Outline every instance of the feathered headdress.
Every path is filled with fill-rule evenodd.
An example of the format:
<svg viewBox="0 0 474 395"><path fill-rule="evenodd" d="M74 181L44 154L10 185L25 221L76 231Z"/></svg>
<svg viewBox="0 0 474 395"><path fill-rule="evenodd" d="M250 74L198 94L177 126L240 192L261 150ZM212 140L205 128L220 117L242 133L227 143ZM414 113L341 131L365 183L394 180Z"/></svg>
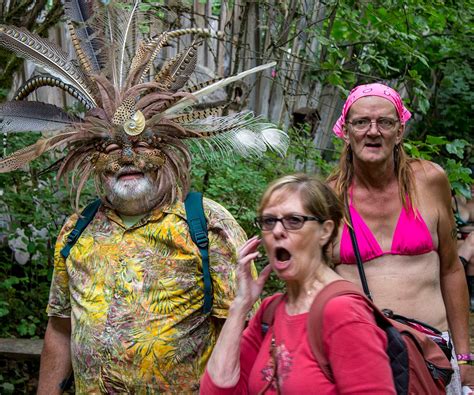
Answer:
<svg viewBox="0 0 474 395"><path fill-rule="evenodd" d="M8 172L19 168L46 152L61 145L67 145L67 153L61 162L57 178L73 173L73 189L76 193L76 206L82 189L109 144L131 145L142 141L154 148L162 165L160 172L169 181L174 178L183 192L187 191L189 183L189 145L197 145L205 153L219 152L224 154L259 155L269 148L284 154L288 144L287 135L271 124L263 122L249 111L223 116L221 108L194 109L193 105L202 97L233 82L274 65L269 63L227 78L215 80L189 87L189 80L196 67L198 47L204 37L212 35L208 29L185 29L163 32L151 38L140 40L138 27L140 13L138 0L126 4L103 0L96 5L93 0L65 0L65 15L76 57L72 59L57 46L29 31L11 26L0 25L0 44L44 69L48 73L33 77L21 86L12 101L0 105L0 130L4 132L47 131L53 132L33 144L0 160L0 172ZM84 116L72 116L54 105L22 100L41 86L59 87L81 102L86 109ZM167 61L152 79L148 76L161 49L174 39L184 35L198 37L189 46Z"/></svg>

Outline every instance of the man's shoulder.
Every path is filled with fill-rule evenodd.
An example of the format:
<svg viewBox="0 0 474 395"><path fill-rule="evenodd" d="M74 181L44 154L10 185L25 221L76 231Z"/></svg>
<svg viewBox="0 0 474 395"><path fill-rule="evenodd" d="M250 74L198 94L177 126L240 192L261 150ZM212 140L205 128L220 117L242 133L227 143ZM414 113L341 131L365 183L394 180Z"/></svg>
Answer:
<svg viewBox="0 0 474 395"><path fill-rule="evenodd" d="M204 214L206 218L209 229L216 228L220 228L239 227L237 222L230 212L224 207L220 204L211 199L203 196L203 204ZM184 202L180 201L176 201L173 205L163 211L179 216L186 221L188 216L186 213Z"/></svg>
<svg viewBox="0 0 474 395"><path fill-rule="evenodd" d="M203 205L205 213L209 220L221 221L222 220L231 220L235 221L233 216L224 206L209 198L203 197Z"/></svg>
<svg viewBox="0 0 474 395"><path fill-rule="evenodd" d="M426 160L418 160L410 164L414 174L415 181L422 184L427 187L446 187L448 184L448 178L446 173L444 169L439 165L433 162Z"/></svg>
<svg viewBox="0 0 474 395"><path fill-rule="evenodd" d="M80 217L79 214L80 213L73 213L66 217L66 220L63 222L62 231L67 231L65 232L72 230L75 226Z"/></svg>
<svg viewBox="0 0 474 395"><path fill-rule="evenodd" d="M104 205L100 205L97 210L89 214L89 220L87 221L87 225L83 230L87 229L89 232L93 230L97 224L101 224L103 226L104 222L108 221L109 216L118 218L118 214L111 209L104 207ZM87 203L82 209L76 212L71 213L66 219L63 224L60 234L61 235L67 234L77 227L80 219L84 218L83 213L88 205Z"/></svg>
<svg viewBox="0 0 474 395"><path fill-rule="evenodd" d="M203 196L203 206L204 212L208 222L212 221L227 220L234 220L234 218L230 212L220 204L211 199L207 198ZM162 210L167 213L171 213L177 215L186 219L187 216L186 213L185 205L183 201L176 201L170 206Z"/></svg>
<svg viewBox="0 0 474 395"><path fill-rule="evenodd" d="M422 176L428 178L441 177L446 174L444 170L441 166L434 162L422 159L418 159L410 163L410 165L416 177Z"/></svg>
<svg viewBox="0 0 474 395"><path fill-rule="evenodd" d="M205 198L203 200L204 211L207 219L208 229L218 233L224 232L229 238L233 240L239 245L243 244L246 239L246 235L244 231L230 212L220 204L211 199Z"/></svg>

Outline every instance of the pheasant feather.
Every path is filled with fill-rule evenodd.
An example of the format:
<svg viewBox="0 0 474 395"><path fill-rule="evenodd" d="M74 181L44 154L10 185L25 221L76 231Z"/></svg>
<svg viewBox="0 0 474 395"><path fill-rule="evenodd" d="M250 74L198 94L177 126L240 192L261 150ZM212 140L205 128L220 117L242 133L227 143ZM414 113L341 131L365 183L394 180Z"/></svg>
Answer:
<svg viewBox="0 0 474 395"><path fill-rule="evenodd" d="M13 101L0 104L0 131L5 132L19 132L42 131L57 131L63 129L78 119L71 116L58 107L50 104L41 103L26 101Z"/></svg>
<svg viewBox="0 0 474 395"><path fill-rule="evenodd" d="M28 97L30 93L34 92L37 88L45 86L50 86L57 87L68 93L80 101L87 109L91 108L90 104L74 86L65 83L58 78L50 76L34 76L25 82L17 91L14 96L14 100L17 101L22 100Z"/></svg>
<svg viewBox="0 0 474 395"><path fill-rule="evenodd" d="M222 88L230 84L247 76L269 68L275 66L277 62L271 62L245 71L233 76L225 78L201 89L192 93L195 99L199 99L201 97L209 94L220 88ZM189 98L184 98L163 112L166 114L174 114L193 103L193 100Z"/></svg>
<svg viewBox="0 0 474 395"><path fill-rule="evenodd" d="M0 25L0 45L1 45L11 50L20 56L33 61L38 65L42 66L46 70L52 75L61 79L66 83L72 85L79 91L96 107L96 103L86 82L86 79L82 71L77 67L68 59L68 55L59 48L53 44L35 34L23 29L17 28L12 26Z"/></svg>
<svg viewBox="0 0 474 395"><path fill-rule="evenodd" d="M118 87L121 88L123 83L125 62L126 49L127 43L127 39L130 35L132 30L132 26L135 21L136 12L139 4L138 0L136 0L130 12L130 14L124 24L124 38L122 41L119 53L118 63L119 65L119 82Z"/></svg>
<svg viewBox="0 0 474 395"><path fill-rule="evenodd" d="M33 62L45 69L50 75L36 76L24 83L15 97L22 100L41 85L59 87L85 104L87 112L76 118L54 106L36 102L17 101L0 104L0 132L20 132L33 130L54 132L51 137L42 138L32 145L0 159L0 172L11 171L22 167L42 154L61 145L66 145L66 153L58 169L58 177L66 181L71 173L71 193L75 193L75 206L79 206L79 196L88 178L93 176L100 193L100 165L95 161L108 161L107 145L114 144L124 147L145 142L152 148L150 155L157 155L162 162L157 181L160 198L158 206L172 203L189 189L190 146L196 146L202 152L205 159L211 160L216 156L259 156L270 149L284 155L288 145L288 135L249 111L223 116L222 102L209 104L201 100L211 93L249 75L272 67L275 63L266 64L227 78L208 81L186 89L197 63L199 39L167 61L152 81L146 79L159 52L172 40L186 34L202 36L220 36L207 29L194 28L163 32L143 41L139 41L139 23L150 20L148 14L144 20L137 0L64 0L66 15L76 56L73 60L57 46L23 29L0 25L0 45ZM137 123L144 127L135 133Z"/></svg>
<svg viewBox="0 0 474 395"><path fill-rule="evenodd" d="M188 80L195 68L197 59L196 57L197 53L197 47L194 43L189 47L188 47L179 53L165 65L158 75L154 79L168 90L174 92L183 86Z"/></svg>
<svg viewBox="0 0 474 395"><path fill-rule="evenodd" d="M186 130L194 132L193 145L198 146L204 152L216 152L222 154L228 155L236 152L244 156L259 156L268 149L274 150L282 156L286 151L289 144L288 136L282 131L276 128L273 124L265 122L259 117L255 117L251 111L247 111L227 116L209 116L204 119L196 119L190 122L182 122L181 124Z"/></svg>
<svg viewBox="0 0 474 395"><path fill-rule="evenodd" d="M92 13L91 4L86 4L86 0L65 0L65 14L69 21L68 23L71 34L72 41L79 61L86 71L95 72L100 72L100 65L97 56L97 50L94 46L97 41L94 32L88 24L88 21L91 17Z"/></svg>

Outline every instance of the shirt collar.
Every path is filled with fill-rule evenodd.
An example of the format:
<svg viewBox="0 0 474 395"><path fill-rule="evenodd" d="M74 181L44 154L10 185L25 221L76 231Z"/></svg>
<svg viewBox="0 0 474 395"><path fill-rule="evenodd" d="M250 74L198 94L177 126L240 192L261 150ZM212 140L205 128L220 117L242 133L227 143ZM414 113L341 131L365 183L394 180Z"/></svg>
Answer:
<svg viewBox="0 0 474 395"><path fill-rule="evenodd" d="M131 228L143 225L149 222L155 222L161 220L163 216L169 214L173 214L178 216L185 220L186 220L186 216L184 204L182 201L178 200L176 202L170 205L163 208L157 209L152 210L149 214L145 216L136 224ZM105 207L105 214L109 219L123 227L125 227L122 220L118 214L112 209L108 207Z"/></svg>

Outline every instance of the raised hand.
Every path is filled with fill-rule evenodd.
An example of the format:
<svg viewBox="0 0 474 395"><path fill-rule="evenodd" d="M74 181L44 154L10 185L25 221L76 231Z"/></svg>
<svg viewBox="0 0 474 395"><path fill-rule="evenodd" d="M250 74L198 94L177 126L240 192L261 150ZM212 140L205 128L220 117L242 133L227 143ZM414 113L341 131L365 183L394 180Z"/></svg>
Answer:
<svg viewBox="0 0 474 395"><path fill-rule="evenodd" d="M238 266L237 273L238 287L236 297L234 301L234 305L239 305L242 309L250 310L260 295L264 285L270 274L272 269L270 265L267 265L260 274L257 279L253 279L251 271L251 262L259 256L257 249L262 240L255 236L250 239L239 249L238 256Z"/></svg>

